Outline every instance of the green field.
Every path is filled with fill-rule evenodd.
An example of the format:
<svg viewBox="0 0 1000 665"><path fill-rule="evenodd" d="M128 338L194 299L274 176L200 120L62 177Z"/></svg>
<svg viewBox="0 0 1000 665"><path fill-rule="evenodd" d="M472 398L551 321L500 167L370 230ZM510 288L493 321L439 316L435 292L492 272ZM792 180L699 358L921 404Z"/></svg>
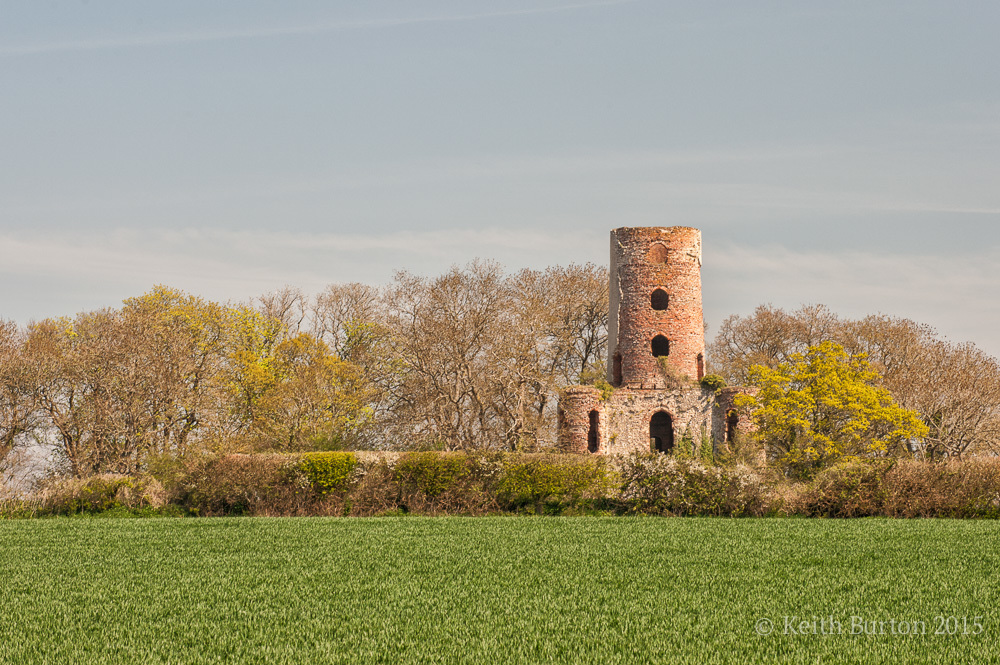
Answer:
<svg viewBox="0 0 1000 665"><path fill-rule="evenodd" d="M59 519L0 521L0 663L612 663L875 662L1000 663L1000 523L979 521L593 518L510 518L232 519ZM841 623L843 634L785 634L785 616L832 617ZM853 615L864 621L908 621L912 632L926 622L926 635L902 635L903 624L877 626L885 635L851 635ZM956 627L936 617L967 618L954 635L934 633ZM763 618L773 621L774 633L760 637L754 627ZM836 625L816 623L817 633Z"/></svg>

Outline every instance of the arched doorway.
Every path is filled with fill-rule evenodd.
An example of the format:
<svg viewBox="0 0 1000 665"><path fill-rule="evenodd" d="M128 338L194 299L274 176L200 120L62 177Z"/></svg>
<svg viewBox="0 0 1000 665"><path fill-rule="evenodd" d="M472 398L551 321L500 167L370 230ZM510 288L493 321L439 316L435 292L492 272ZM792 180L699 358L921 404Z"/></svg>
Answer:
<svg viewBox="0 0 1000 665"><path fill-rule="evenodd" d="M731 410L727 412L726 425L726 430L725 441L728 443L733 442L738 432L739 417L735 410Z"/></svg>
<svg viewBox="0 0 1000 665"><path fill-rule="evenodd" d="M666 453L672 450L674 443L674 435L671 416L666 411L659 411L654 413L650 421L650 444L652 452L661 452Z"/></svg>
<svg viewBox="0 0 1000 665"><path fill-rule="evenodd" d="M651 293L651 308L658 311L667 310L669 306L669 296L666 291L660 288L658 288Z"/></svg>
<svg viewBox="0 0 1000 665"><path fill-rule="evenodd" d="M592 410L589 414L588 447L589 453L594 453L598 452L600 439L599 432L599 414L597 410Z"/></svg>
<svg viewBox="0 0 1000 665"><path fill-rule="evenodd" d="M658 335L652 339L651 346L651 352L654 357L660 357L669 356L670 352L670 342L664 335Z"/></svg>

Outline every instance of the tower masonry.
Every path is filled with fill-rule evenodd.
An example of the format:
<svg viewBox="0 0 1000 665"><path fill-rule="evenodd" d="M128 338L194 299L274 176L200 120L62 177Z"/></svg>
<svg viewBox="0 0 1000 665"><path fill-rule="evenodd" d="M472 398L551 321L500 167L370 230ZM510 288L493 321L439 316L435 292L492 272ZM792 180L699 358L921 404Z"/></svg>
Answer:
<svg viewBox="0 0 1000 665"><path fill-rule="evenodd" d="M663 363L680 375L699 380L704 376L704 354L705 350L701 287L701 233L698 229L684 227L618 228L611 232L611 257L609 290L608 381L612 386L639 389L662 389L668 387Z"/></svg>
<svg viewBox="0 0 1000 665"><path fill-rule="evenodd" d="M702 247L700 230L687 227L625 227L612 230L609 284L608 361L607 387L573 386L562 392L558 414L558 444L564 452L618 454L634 451L673 452L678 445L689 446L694 455L705 445L715 450L737 432L746 431L747 424L740 421L732 402L741 388L727 388L720 393L699 383L705 373L705 346L701 287Z"/></svg>

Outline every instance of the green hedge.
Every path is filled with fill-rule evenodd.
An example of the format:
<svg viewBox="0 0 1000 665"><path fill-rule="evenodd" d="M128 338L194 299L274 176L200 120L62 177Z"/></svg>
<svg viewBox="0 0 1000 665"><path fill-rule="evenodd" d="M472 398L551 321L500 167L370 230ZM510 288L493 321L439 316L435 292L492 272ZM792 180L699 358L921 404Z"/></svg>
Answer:
<svg viewBox="0 0 1000 665"><path fill-rule="evenodd" d="M750 516L761 515L1000 518L1000 460L984 458L944 463L883 460L853 462L828 469L810 482L790 482L743 466L724 466L659 454L637 453L622 458L584 455L483 452L439 452L383 453L324 452L314 453L251 455L238 454L182 460L170 465L163 478L166 489L153 477L100 476L52 481L36 496L0 503L0 517L116 513L182 512L192 515L307 515L454 514L477 515L502 513L575 514L599 512L654 515Z"/></svg>
<svg viewBox="0 0 1000 665"><path fill-rule="evenodd" d="M323 495L335 492L342 492L347 490L355 478L355 473L358 468L358 458L353 452L316 452L303 454L296 468L304 475L305 479L316 492Z"/></svg>
<svg viewBox="0 0 1000 665"><path fill-rule="evenodd" d="M547 508L552 512L562 512L568 509L583 509L594 506L603 499L607 499L615 484L614 474L609 470L606 458L600 457L551 454L547 455L508 455L504 460L500 477L496 485L497 498L508 508L516 510L531 506L539 515Z"/></svg>
<svg viewBox="0 0 1000 665"><path fill-rule="evenodd" d="M412 452L404 455L397 461L393 470L393 480L398 483L403 493L419 492L431 499L437 498L450 489L454 489L459 481L469 474L469 457L463 453L421 452Z"/></svg>

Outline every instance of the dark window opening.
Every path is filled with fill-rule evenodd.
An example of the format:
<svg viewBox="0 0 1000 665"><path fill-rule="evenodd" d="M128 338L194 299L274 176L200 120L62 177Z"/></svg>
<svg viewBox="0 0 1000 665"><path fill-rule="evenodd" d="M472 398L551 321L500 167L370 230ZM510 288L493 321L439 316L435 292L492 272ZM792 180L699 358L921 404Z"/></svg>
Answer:
<svg viewBox="0 0 1000 665"><path fill-rule="evenodd" d="M668 309L669 301L669 296L665 290L657 288L651 295L651 305L653 310L664 310Z"/></svg>
<svg viewBox="0 0 1000 665"><path fill-rule="evenodd" d="M652 355L655 357L669 356L670 350L670 342L664 335L658 335L653 338L651 345Z"/></svg>
<svg viewBox="0 0 1000 665"><path fill-rule="evenodd" d="M702 353L697 356L697 374L699 382L703 378L705 374L704 363L704 357Z"/></svg>
<svg viewBox="0 0 1000 665"><path fill-rule="evenodd" d="M671 416L667 413L663 411L658 411L652 417L650 423L650 443L652 452L661 452L666 453L672 450L674 443L674 435Z"/></svg>
<svg viewBox="0 0 1000 665"><path fill-rule="evenodd" d="M588 448L589 453L596 453L599 448L599 414L597 410L592 410L589 415Z"/></svg>
<svg viewBox="0 0 1000 665"><path fill-rule="evenodd" d="M612 378L612 382L615 387L621 386L622 382L622 357L620 353L616 352L613 358Z"/></svg>
<svg viewBox="0 0 1000 665"><path fill-rule="evenodd" d="M726 426L726 436L725 438L727 443L733 441L737 433L738 423L739 421L737 412L735 410L731 410L727 413Z"/></svg>
<svg viewBox="0 0 1000 665"><path fill-rule="evenodd" d="M666 246L656 242L651 248L647 256L649 262L655 264L667 264L669 252Z"/></svg>

